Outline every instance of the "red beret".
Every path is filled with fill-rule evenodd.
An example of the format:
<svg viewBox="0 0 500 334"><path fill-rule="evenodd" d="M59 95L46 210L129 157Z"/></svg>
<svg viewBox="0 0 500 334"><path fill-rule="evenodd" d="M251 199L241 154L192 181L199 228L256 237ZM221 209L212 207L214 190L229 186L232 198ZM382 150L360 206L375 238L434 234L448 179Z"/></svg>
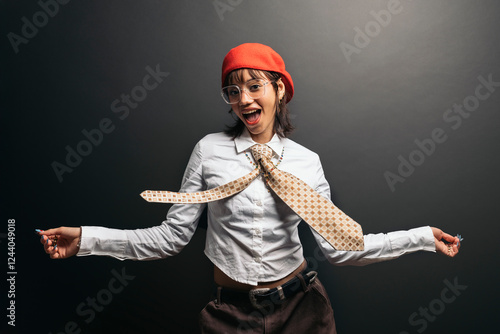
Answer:
<svg viewBox="0 0 500 334"><path fill-rule="evenodd" d="M224 59L222 67L222 86L226 78L229 73L237 69L247 68L275 72L279 73L284 84L288 95L288 102L292 99L294 92L293 82L290 74L286 71L284 62L282 58L278 53L268 46L257 43L244 43L230 50Z"/></svg>

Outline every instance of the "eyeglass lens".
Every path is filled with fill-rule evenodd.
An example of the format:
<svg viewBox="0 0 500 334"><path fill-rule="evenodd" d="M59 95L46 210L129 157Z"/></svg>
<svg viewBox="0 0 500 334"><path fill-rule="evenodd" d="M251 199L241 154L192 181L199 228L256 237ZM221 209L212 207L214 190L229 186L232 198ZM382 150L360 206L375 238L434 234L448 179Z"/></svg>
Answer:
<svg viewBox="0 0 500 334"><path fill-rule="evenodd" d="M263 96L265 92L265 85L267 84L264 80L258 79L254 79L256 80L251 80L245 83L243 90L247 92L248 96L253 99L259 98ZM225 101L230 104L238 103L241 99L242 92L241 88L237 85L233 85L222 88L222 95Z"/></svg>

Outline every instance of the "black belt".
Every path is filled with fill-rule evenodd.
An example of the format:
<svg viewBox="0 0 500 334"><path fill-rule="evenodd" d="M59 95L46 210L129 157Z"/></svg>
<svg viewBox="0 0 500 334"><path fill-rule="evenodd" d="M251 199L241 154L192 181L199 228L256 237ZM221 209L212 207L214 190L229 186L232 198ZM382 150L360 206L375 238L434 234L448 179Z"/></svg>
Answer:
<svg viewBox="0 0 500 334"><path fill-rule="evenodd" d="M280 303L284 300L293 296L300 291L306 291L308 286L313 283L317 276L317 272L313 271L311 271L304 273L300 273L296 276L282 285L271 289L267 288L252 289L248 291L234 290L221 287L218 287L217 292L217 303L224 302L239 302L247 300L256 308L262 308L265 303L269 304L269 302L276 304Z"/></svg>

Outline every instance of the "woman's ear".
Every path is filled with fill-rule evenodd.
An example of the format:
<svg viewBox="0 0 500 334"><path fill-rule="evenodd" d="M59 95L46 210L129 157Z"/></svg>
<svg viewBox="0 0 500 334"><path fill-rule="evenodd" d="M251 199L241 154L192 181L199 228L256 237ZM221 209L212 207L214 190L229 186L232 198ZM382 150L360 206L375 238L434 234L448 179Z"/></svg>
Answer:
<svg viewBox="0 0 500 334"><path fill-rule="evenodd" d="M278 94L279 100L280 102L283 98L285 94L285 86L281 78L277 80L276 83L278 87Z"/></svg>

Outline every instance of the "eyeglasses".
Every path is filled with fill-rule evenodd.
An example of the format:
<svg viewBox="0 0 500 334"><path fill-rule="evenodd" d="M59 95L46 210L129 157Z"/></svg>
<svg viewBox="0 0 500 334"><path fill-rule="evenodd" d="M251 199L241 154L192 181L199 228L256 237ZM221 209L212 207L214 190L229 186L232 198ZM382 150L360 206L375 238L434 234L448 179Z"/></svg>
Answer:
<svg viewBox="0 0 500 334"><path fill-rule="evenodd" d="M233 85L227 86L222 88L221 93L222 97L227 104L234 104L240 102L242 95L242 91L246 92L248 96L252 99L257 99L265 95L266 85L272 82L261 79L252 79L244 84L245 88L241 88L237 85Z"/></svg>

